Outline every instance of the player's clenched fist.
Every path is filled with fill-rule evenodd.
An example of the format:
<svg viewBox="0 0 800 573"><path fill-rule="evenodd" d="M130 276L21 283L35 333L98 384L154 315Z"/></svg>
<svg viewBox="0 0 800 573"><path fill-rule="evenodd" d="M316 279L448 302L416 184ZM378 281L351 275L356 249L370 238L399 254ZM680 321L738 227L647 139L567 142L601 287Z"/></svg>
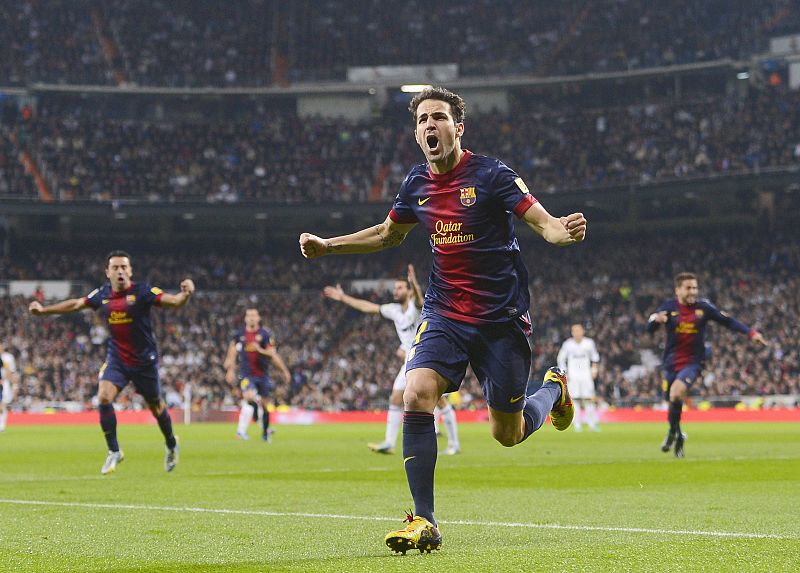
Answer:
<svg viewBox="0 0 800 573"><path fill-rule="evenodd" d="M575 242L579 242L583 241L586 235L587 221L582 213L578 212L561 218L561 223L570 236Z"/></svg>
<svg viewBox="0 0 800 573"><path fill-rule="evenodd" d="M326 241L315 235L308 233L302 233L299 239L300 249L302 254L305 258L312 259L324 256L327 252L327 248Z"/></svg>
<svg viewBox="0 0 800 573"><path fill-rule="evenodd" d="M29 305L29 312L34 315L40 315L43 307L39 301L32 301Z"/></svg>
<svg viewBox="0 0 800 573"><path fill-rule="evenodd" d="M195 285L191 279L184 279L180 284L181 291L186 293L190 295L195 292Z"/></svg>

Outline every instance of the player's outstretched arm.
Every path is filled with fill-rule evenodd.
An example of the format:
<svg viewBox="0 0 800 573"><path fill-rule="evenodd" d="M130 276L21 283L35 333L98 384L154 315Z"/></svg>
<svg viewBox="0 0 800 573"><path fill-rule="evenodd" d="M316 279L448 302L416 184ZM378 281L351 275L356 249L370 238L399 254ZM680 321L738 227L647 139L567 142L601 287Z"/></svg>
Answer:
<svg viewBox="0 0 800 573"><path fill-rule="evenodd" d="M415 224L402 224L396 223L387 216L386 220L382 223L362 230L352 234L330 238L322 238L309 233L302 233L299 238L299 243L301 252L305 258L312 259L334 254L349 254L370 253L397 246L402 243L405 237Z"/></svg>
<svg viewBox="0 0 800 573"><path fill-rule="evenodd" d="M175 308L184 306L189 300L195 291L195 287L193 281L187 278L182 281L180 285L180 292L174 295L167 293L163 293L160 302L160 306Z"/></svg>
<svg viewBox="0 0 800 573"><path fill-rule="evenodd" d="M580 242L585 239L587 227L587 221L582 213L573 213L564 217L558 218L551 216L540 203L535 203L523 214L523 220L538 234L551 244L565 246Z"/></svg>
<svg viewBox="0 0 800 573"><path fill-rule="evenodd" d="M417 308L421 309L423 305L424 301L424 296L422 292L421 288L417 280L415 270L412 264L408 264L408 281L411 287L415 303Z"/></svg>
<svg viewBox="0 0 800 573"><path fill-rule="evenodd" d="M69 299L50 305L44 306L38 301L34 301L29 304L29 312L35 316L55 314L62 314L74 312L84 309L88 306L84 298L75 298L73 299Z"/></svg>
<svg viewBox="0 0 800 573"><path fill-rule="evenodd" d="M364 313L373 314L379 313L380 309L379 305L370 301L350 296L345 293L338 283L335 287L331 286L326 286L323 290L324 296L333 300L341 302L351 307Z"/></svg>
<svg viewBox="0 0 800 573"><path fill-rule="evenodd" d="M755 342L767 346L768 343L760 332L754 328L751 328L737 319L720 310L710 302L706 301L706 308L709 318L731 330L747 334Z"/></svg>

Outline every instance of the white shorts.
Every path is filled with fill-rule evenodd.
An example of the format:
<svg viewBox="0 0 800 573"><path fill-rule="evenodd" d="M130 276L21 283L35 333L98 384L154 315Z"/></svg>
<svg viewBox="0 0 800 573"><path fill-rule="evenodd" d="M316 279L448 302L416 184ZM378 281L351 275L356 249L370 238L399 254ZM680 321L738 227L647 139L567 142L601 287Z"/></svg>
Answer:
<svg viewBox="0 0 800 573"><path fill-rule="evenodd" d="M405 363L404 363L397 375L393 384L392 391L404 391L406 387L406 380Z"/></svg>
<svg viewBox="0 0 800 573"><path fill-rule="evenodd" d="M6 381L2 381L2 403L7 405L11 403L13 396L13 389L11 384Z"/></svg>
<svg viewBox="0 0 800 573"><path fill-rule="evenodd" d="M580 377L573 379L568 377L568 387L571 398L576 399L590 399L595 397L595 389L594 382L590 378Z"/></svg>

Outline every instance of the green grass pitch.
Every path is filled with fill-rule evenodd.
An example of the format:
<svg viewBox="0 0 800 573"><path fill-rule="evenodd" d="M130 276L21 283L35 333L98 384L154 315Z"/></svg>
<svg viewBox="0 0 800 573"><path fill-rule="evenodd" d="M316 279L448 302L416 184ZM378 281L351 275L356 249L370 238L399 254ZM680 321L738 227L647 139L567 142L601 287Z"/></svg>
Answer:
<svg viewBox="0 0 800 573"><path fill-rule="evenodd" d="M0 438L0 571L84 572L375 571L495 572L506 571L800 571L800 424L688 424L687 458L680 460L659 451L666 424L621 424L604 426L602 433L559 433L547 426L524 444L507 450L492 441L484 424L461 425L463 454L439 459L437 471L437 514L444 538L443 550L425 556L414 550L405 556L393 555L383 544L384 533L400 526L404 510L411 506L400 455L384 456L369 452L365 443L382 438L382 425L280 426L271 446L255 439L245 442L234 440L234 425L198 424L178 428L182 448L180 465L171 475L163 471L163 446L156 426L119 426L119 436L126 458L113 476L98 474L106 452L98 426L11 426Z"/></svg>

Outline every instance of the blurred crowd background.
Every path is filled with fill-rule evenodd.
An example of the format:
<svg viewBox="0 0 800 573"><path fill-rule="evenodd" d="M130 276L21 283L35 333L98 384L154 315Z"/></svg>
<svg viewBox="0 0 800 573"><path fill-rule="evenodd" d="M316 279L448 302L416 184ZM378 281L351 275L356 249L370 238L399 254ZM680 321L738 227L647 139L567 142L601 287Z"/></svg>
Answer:
<svg viewBox="0 0 800 573"><path fill-rule="evenodd" d="M408 169L424 160L412 138L407 95L394 88L378 93L370 113L358 118L301 114L297 102L274 91L301 85L314 94L346 82L353 67L454 64L461 79L507 91L504 109L468 105L463 147L500 158L518 173L546 207L551 200L596 214L605 227L575 249L553 249L521 228L522 251L529 268L534 327L532 385L552 363L572 323L583 323L601 354L598 394L611 406L651 405L660 401L660 336L645 334L645 319L672 290L672 276L686 270L699 274L702 293L726 311L763 332L771 346L760 348L721 327L711 327L709 362L694 399L734 403L744 396L800 395L800 241L791 222L781 225L781 214L799 212L800 91L791 87L788 61L766 56L772 38L800 33L800 4L790 0L598 0L594 1L430 0L244 0L226 3L185 0L0 0L0 89L0 292L12 281L69 280L85 295L102 281L105 252L126 247L133 255L136 278L175 292L182 277L193 277L199 292L187 307L174 311L154 310L165 395L177 405L188 384L198 411L233 407L237 392L225 382L221 364L233 331L242 323L245 307L258 307L293 375L290 383L277 383L274 399L280 405L329 411L385 408L399 361L393 324L322 298L322 287L339 282L347 290L364 279L395 279L413 262L423 283L430 268L429 247L419 230L399 250L362 257L304 261L297 252L296 233L314 228L281 231L271 208L292 208L299 225L304 214L339 208L338 221L357 220L357 207L375 205L382 218ZM20 378L12 408L92 407L108 331L91 312L37 319L27 314L28 297L0 297L0 343L17 357ZM189 205L220 209L264 207L264 231L246 247L209 238L196 246L169 235L184 224L161 220L161 236L121 240L100 230L90 243L71 240L70 216L98 213L114 221L126 219L118 207L132 204L158 207ZM484 407L480 388L470 372L455 400L463 409ZM715 221L718 195L702 195L720 182L732 184L725 196L726 222ZM64 240L18 237L20 226L42 230L63 229ZM390 292L381 288L358 294L377 302L389 302ZM781 194L763 185L763 176L784 175ZM141 407L140 398L127 391L119 407ZM630 205L649 192L648 214Z"/></svg>

